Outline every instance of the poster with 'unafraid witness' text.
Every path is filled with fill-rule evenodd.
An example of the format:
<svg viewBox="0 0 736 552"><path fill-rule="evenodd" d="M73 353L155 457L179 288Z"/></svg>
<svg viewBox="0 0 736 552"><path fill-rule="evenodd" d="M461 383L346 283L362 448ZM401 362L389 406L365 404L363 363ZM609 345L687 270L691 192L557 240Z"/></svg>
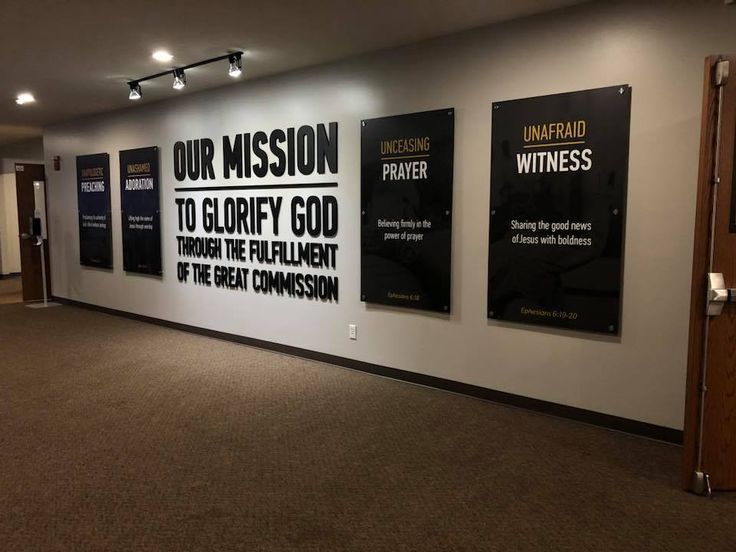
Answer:
<svg viewBox="0 0 736 552"><path fill-rule="evenodd" d="M598 89L494 103L492 109L491 178L488 318L612 334L619 334L622 281L622 260L628 165L631 89L628 84Z"/></svg>

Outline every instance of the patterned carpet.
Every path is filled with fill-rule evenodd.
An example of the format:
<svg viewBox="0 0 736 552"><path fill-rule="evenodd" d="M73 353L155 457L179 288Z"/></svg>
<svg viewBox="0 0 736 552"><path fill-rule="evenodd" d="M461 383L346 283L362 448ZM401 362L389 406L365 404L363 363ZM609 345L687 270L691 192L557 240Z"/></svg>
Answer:
<svg viewBox="0 0 736 552"><path fill-rule="evenodd" d="M680 448L403 383L68 306L45 310L0 305L0 549L4 551L505 551L736 551L736 497L727 494L706 500L678 489Z"/></svg>

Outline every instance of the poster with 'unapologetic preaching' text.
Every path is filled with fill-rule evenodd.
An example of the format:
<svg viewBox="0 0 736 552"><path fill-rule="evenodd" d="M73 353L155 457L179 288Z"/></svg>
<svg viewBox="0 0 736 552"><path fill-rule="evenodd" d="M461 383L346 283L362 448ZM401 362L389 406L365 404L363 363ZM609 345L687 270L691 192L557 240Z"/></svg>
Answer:
<svg viewBox="0 0 736 552"><path fill-rule="evenodd" d="M454 109L431 111L366 120L362 122L361 155L361 299L365 302L448 313L451 306L451 224L453 189Z"/></svg>
<svg viewBox="0 0 736 552"><path fill-rule="evenodd" d="M77 168L77 184L79 231L80 265L99 268L112 268L112 239L110 195L109 155L105 153L89 155L78 156L76 160Z"/></svg>
<svg viewBox="0 0 736 552"><path fill-rule="evenodd" d="M631 89L627 84L598 89L494 103L492 109L490 237L488 285L488 318L612 334L620 333L623 252L628 166Z"/></svg>

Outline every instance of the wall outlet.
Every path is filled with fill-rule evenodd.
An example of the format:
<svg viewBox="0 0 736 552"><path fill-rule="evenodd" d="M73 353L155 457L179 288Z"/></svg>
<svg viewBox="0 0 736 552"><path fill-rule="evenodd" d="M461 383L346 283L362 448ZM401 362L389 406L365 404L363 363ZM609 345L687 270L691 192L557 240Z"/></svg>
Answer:
<svg viewBox="0 0 736 552"><path fill-rule="evenodd" d="M353 324L349 324L349 338L352 340L357 340L357 325Z"/></svg>

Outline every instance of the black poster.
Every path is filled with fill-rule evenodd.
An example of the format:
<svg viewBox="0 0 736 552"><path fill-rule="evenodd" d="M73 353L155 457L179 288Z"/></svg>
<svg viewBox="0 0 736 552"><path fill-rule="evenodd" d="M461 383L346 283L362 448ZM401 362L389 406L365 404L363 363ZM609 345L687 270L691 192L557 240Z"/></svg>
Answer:
<svg viewBox="0 0 736 552"><path fill-rule="evenodd" d="M492 108L491 180L488 318L598 332L619 334L622 279L622 257L628 165L631 88L626 85L495 103Z"/></svg>
<svg viewBox="0 0 736 552"><path fill-rule="evenodd" d="M77 181L80 247L80 265L102 268L112 268L112 238L110 193L109 155L105 153L77 157Z"/></svg>
<svg viewBox="0 0 736 552"><path fill-rule="evenodd" d="M361 274L362 300L367 302L449 313L451 290L451 222L453 187L454 109L431 111L362 121L361 160Z"/></svg>
<svg viewBox="0 0 736 552"><path fill-rule="evenodd" d="M123 151L119 152L120 168L120 181L124 271L157 275L162 275L160 217L160 199L159 154L157 146Z"/></svg>

